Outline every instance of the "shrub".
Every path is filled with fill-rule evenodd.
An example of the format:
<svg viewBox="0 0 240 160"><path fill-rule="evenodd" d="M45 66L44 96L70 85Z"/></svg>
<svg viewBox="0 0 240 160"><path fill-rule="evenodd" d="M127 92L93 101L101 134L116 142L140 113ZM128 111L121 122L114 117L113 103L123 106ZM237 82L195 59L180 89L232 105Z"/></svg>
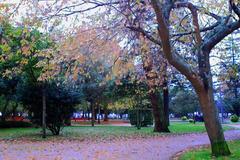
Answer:
<svg viewBox="0 0 240 160"><path fill-rule="evenodd" d="M239 121L239 117L235 114L230 117L231 122L238 122Z"/></svg>
<svg viewBox="0 0 240 160"><path fill-rule="evenodd" d="M139 115L141 127L145 127L149 125L153 125L153 120L152 111L150 110L140 110L139 113ZM129 116L130 124L133 125L137 126L137 118L138 110L129 110Z"/></svg>
<svg viewBox="0 0 240 160"><path fill-rule="evenodd" d="M189 119L190 124L191 123L194 123L195 122L194 119Z"/></svg>
<svg viewBox="0 0 240 160"><path fill-rule="evenodd" d="M186 121L187 119L187 117L186 116L182 116L181 119L182 121Z"/></svg>
<svg viewBox="0 0 240 160"><path fill-rule="evenodd" d="M23 128L32 127L32 123L28 122L20 121L0 121L0 128Z"/></svg>
<svg viewBox="0 0 240 160"><path fill-rule="evenodd" d="M46 86L46 126L53 134L54 135L59 135L60 132L66 123L65 122L69 120L75 110L75 105L79 103L79 94L72 89L67 87L69 86L61 84L58 84L54 82L49 82ZM27 85L23 87L21 88L23 88L20 99L29 113L30 117L29 117L32 123L37 125L40 126L42 125L42 86L40 85Z"/></svg>

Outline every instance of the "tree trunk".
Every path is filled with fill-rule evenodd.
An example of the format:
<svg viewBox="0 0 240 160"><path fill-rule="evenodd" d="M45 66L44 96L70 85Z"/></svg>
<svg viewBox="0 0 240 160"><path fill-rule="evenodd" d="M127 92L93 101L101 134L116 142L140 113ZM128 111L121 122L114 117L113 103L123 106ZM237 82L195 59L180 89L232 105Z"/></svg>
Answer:
<svg viewBox="0 0 240 160"><path fill-rule="evenodd" d="M46 138L46 91L44 86L43 85L42 94L42 108L43 106L42 111L42 137L45 138Z"/></svg>
<svg viewBox="0 0 240 160"><path fill-rule="evenodd" d="M170 125L169 116L169 92L167 83L165 84L164 82L163 89L163 99L164 113L164 117L166 122L168 126Z"/></svg>
<svg viewBox="0 0 240 160"><path fill-rule="evenodd" d="M83 113L82 118L85 118L85 111L83 109Z"/></svg>
<svg viewBox="0 0 240 160"><path fill-rule="evenodd" d="M94 127L95 121L95 108L93 104L91 103L92 116L91 119L91 126Z"/></svg>
<svg viewBox="0 0 240 160"><path fill-rule="evenodd" d="M168 125L166 121L164 110L162 103L160 103L159 98L158 92L152 92L150 93L149 94L150 98L153 111L154 121L155 121L154 126L154 132L170 132L168 128Z"/></svg>
<svg viewBox="0 0 240 160"><path fill-rule="evenodd" d="M100 109L100 105L98 105L98 115L97 120L98 118L98 124L100 124L100 113L101 113Z"/></svg>
<svg viewBox="0 0 240 160"><path fill-rule="evenodd" d="M106 107L104 107L104 121L108 121L108 111Z"/></svg>
<svg viewBox="0 0 240 160"><path fill-rule="evenodd" d="M90 122L90 116L89 113L90 115L90 110L88 110L87 113L87 118Z"/></svg>
<svg viewBox="0 0 240 160"><path fill-rule="evenodd" d="M213 88L212 76L210 68L209 51L201 50L200 49L198 55L199 67L199 71L202 82L202 83L201 87L195 87L196 92L198 95L201 108L203 115L205 125L211 144L212 154L215 156L220 156L227 155L231 154L227 144L225 140L222 127L220 123L218 111L214 101Z"/></svg>
<svg viewBox="0 0 240 160"><path fill-rule="evenodd" d="M214 102L212 91L213 90L209 90L205 92L198 92L200 102L201 106L201 109L203 113L204 121L205 125L211 144L212 154L216 156L223 155L229 155L230 153L228 146L225 140L223 132L222 127L219 121L218 112Z"/></svg>

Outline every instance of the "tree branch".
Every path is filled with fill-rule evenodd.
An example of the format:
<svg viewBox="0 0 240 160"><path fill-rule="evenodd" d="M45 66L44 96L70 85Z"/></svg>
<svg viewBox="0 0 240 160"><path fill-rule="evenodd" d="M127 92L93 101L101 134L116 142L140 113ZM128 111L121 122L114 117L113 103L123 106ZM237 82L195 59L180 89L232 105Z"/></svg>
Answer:
<svg viewBox="0 0 240 160"><path fill-rule="evenodd" d="M204 38L203 49L210 51L213 47L217 44L227 36L236 30L240 28L240 21L235 21L237 22L233 22L227 25L218 25L218 27L217 27L210 33L209 34L209 35Z"/></svg>
<svg viewBox="0 0 240 160"><path fill-rule="evenodd" d="M130 30L139 32L143 34L143 36L144 36L148 39L156 44L160 45L161 47L161 41L160 41L154 37L152 36L146 31L140 27L128 26L125 27L130 29Z"/></svg>
<svg viewBox="0 0 240 160"><path fill-rule="evenodd" d="M188 8L191 12L193 20L194 29L195 35L197 42L198 46L200 46L202 42L202 40L200 28L198 21L198 16L197 9L198 11L197 7L195 7L192 3L188 2L178 2L180 3L176 3L174 7L179 8L184 7Z"/></svg>
<svg viewBox="0 0 240 160"><path fill-rule="evenodd" d="M234 12L234 14L235 12L240 19L240 10L236 5L233 0L229 0L229 3L231 8Z"/></svg>
<svg viewBox="0 0 240 160"><path fill-rule="evenodd" d="M172 51L170 42L169 29L165 20L166 16L165 18L162 10L163 7L159 0L151 0L152 4L153 7L156 14L159 27L159 35L161 39L163 51L165 56L170 64L174 66L176 68L190 80L194 86L198 88L202 88L203 85L198 75L197 74L191 67L181 56L177 54Z"/></svg>
<svg viewBox="0 0 240 160"><path fill-rule="evenodd" d="M207 27L200 29L200 32L205 32L213 29L219 25L220 23L221 22L216 22L216 23L208 27ZM173 34L170 36L173 37L184 36L189 35L197 32L194 31L187 31L189 32L185 32Z"/></svg>

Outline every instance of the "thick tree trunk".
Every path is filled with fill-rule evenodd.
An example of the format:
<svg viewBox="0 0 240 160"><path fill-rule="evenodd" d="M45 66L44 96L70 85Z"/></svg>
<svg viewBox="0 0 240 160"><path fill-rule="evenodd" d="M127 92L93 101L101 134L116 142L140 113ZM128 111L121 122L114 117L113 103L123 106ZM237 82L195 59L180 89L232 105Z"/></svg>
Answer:
<svg viewBox="0 0 240 160"><path fill-rule="evenodd" d="M216 156L223 155L229 155L230 153L228 146L225 140L223 132L222 127L219 120L218 113L217 109L214 102L212 91L211 89L208 90L204 92L202 91L199 92L198 90L198 94L201 106L201 109L203 113L204 121L205 125L211 144L212 154Z"/></svg>
<svg viewBox="0 0 240 160"><path fill-rule="evenodd" d="M158 92L153 92L149 93L150 98L153 111L154 121L155 122L154 125L154 132L170 132L168 128L168 123L166 121L163 105L160 103L159 98Z"/></svg>
<svg viewBox="0 0 240 160"><path fill-rule="evenodd" d="M202 49L203 50L199 50L198 56L199 66L199 71L202 82L202 83L201 87L197 86L195 86L196 93L198 94L200 104L203 115L205 126L211 143L212 153L212 154L216 156L229 155L230 151L226 142L225 139L223 132L222 127L220 123L218 110L216 106L215 105L213 91L213 87L212 76L210 68L210 64L209 55L210 51Z"/></svg>
<svg viewBox="0 0 240 160"><path fill-rule="evenodd" d="M42 94L42 108L43 106L42 111L42 138L46 138L46 91L44 86L43 85Z"/></svg>
<svg viewBox="0 0 240 160"><path fill-rule="evenodd" d="M166 122L168 126L170 125L169 116L169 92L167 83L168 82L164 83L163 88L163 99L164 113L164 117Z"/></svg>

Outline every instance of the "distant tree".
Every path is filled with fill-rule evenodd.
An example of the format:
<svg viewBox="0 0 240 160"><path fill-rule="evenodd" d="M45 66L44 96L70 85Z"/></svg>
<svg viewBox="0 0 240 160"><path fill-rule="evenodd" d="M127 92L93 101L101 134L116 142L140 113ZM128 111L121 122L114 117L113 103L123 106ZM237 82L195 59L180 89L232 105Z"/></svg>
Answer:
<svg viewBox="0 0 240 160"><path fill-rule="evenodd" d="M0 110L1 114L2 112L1 121L5 121L6 117L10 115L11 115L11 113L14 109L12 105L15 105L17 108L17 95L16 92L20 78L21 77L12 77L11 79L5 78L0 78L0 94L2 102L1 105ZM12 104L15 103L16 103L16 104Z"/></svg>
<svg viewBox="0 0 240 160"><path fill-rule="evenodd" d="M225 98L224 101L226 105L225 108L226 111L237 115L238 116L240 116L240 98L236 98L232 97L234 98Z"/></svg>
<svg viewBox="0 0 240 160"><path fill-rule="evenodd" d="M199 111L199 102L197 96L193 91L189 90L181 90L183 91L178 91L175 96L171 98L170 105L170 112L176 115L177 116L181 117L182 116L188 116L188 113L193 113L197 111Z"/></svg>

